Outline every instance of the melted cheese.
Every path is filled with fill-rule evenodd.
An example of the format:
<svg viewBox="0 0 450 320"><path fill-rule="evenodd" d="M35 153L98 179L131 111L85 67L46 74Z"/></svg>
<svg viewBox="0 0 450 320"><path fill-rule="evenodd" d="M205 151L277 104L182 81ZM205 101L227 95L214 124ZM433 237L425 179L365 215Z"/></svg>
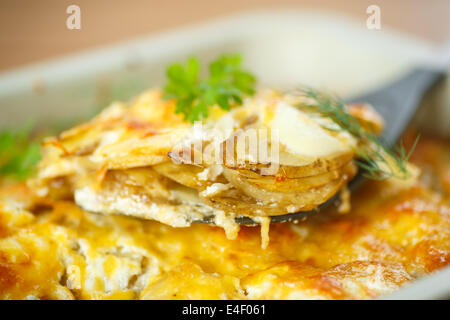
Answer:
<svg viewBox="0 0 450 320"><path fill-rule="evenodd" d="M276 130L279 132L280 142L286 146L287 150L300 156L310 157L314 160L320 157L327 156L331 154L349 152L354 145L354 141L349 137L345 140L331 135L324 129L318 123L305 113L291 106L284 102L280 102L276 110L271 126L272 130Z"/></svg>
<svg viewBox="0 0 450 320"><path fill-rule="evenodd" d="M269 235L270 225L271 221L269 217L257 217L253 219L258 222L259 222L260 226L261 234L261 247L262 249L266 249L269 243L270 237L269 239Z"/></svg>

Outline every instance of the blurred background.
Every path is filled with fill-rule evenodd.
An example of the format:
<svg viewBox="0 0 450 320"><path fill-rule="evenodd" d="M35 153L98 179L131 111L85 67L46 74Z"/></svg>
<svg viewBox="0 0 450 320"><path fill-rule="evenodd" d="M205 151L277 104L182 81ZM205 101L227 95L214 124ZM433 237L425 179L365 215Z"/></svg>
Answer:
<svg viewBox="0 0 450 320"><path fill-rule="evenodd" d="M188 55L196 55L205 65L222 53L241 53L246 67L257 76L259 85L283 89L306 85L332 91L344 98L360 94L386 83L418 66L435 62L446 45L450 56L450 0L188 0L121 0L0 0L0 127L16 126L32 119L36 124L46 126L56 123L70 124L87 119L113 101L126 101L146 89L164 84L166 66L175 61L183 61ZM445 119L450 119L450 85L448 80L433 104L440 112L425 111L434 118L425 122L434 129L440 128L450 135L450 127ZM81 30L71 30L65 25L70 14L65 11L73 4L80 8ZM372 12L366 12L374 4L380 11L380 29L369 28L367 22Z"/></svg>
<svg viewBox="0 0 450 320"><path fill-rule="evenodd" d="M210 20L231 14L259 9L270 9L284 8L321 10L348 16L363 24L366 20L366 8L373 3L381 7L383 27L389 27L414 36L438 44L450 39L450 0L444 0L296 0L134 0L122 1L100 0L0 0L0 71L10 69L43 59L47 59L89 48L110 44L138 36L177 28ZM66 7L72 4L80 5L82 18L82 29L75 31L68 30L65 24L67 16Z"/></svg>

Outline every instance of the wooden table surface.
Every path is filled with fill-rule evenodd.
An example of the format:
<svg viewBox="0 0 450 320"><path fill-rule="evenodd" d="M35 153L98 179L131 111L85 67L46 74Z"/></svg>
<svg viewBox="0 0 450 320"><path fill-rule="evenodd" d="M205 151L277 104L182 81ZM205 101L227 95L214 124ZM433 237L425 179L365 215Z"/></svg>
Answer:
<svg viewBox="0 0 450 320"><path fill-rule="evenodd" d="M242 11L272 8L294 8L317 9L346 14L363 22L367 19L366 8L373 3L381 7L381 18L382 26L387 26L439 44L450 41L450 0L320 0L148 0L129 0L125 1L111 0L0 0L0 70L4 70L88 48L116 42L136 36L173 28ZM81 7L81 30L67 30L66 25L67 14L66 9L71 3Z"/></svg>

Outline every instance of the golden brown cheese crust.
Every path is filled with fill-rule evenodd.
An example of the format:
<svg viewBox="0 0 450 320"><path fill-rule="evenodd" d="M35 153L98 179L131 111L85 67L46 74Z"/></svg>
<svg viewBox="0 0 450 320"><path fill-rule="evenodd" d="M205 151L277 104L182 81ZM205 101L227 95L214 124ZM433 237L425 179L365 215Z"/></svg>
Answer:
<svg viewBox="0 0 450 320"><path fill-rule="evenodd" d="M105 216L83 212L72 202L42 200L34 199L27 187L6 185L0 190L0 298L6 299L224 299L364 299L390 293L406 283L448 265L450 259L450 143L422 138L413 160L424 170L419 184L406 187L387 181L370 183L352 197L352 211L344 216L333 211L318 215L304 222L277 224L270 227L270 244L264 251L261 247L260 229L254 227L242 228L236 240L228 240L221 228L196 223L189 228L174 228L155 222L120 216Z"/></svg>

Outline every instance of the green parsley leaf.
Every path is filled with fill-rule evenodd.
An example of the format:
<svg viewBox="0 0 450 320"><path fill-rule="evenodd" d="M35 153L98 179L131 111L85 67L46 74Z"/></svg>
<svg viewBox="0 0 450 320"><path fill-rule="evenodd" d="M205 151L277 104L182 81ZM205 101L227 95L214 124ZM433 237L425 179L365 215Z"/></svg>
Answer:
<svg viewBox="0 0 450 320"><path fill-rule="evenodd" d="M232 106L242 104L244 95L254 95L256 79L253 75L243 70L241 66L242 60L239 55L224 55L211 63L209 67L209 77L202 79L200 77L200 64L198 60L192 57L188 59L185 65L176 63L171 65L167 68L167 74L168 80L164 89L166 98L172 98L177 99L175 112L184 114L185 120L193 122L207 117L209 107L216 105L225 110L230 110Z"/></svg>
<svg viewBox="0 0 450 320"><path fill-rule="evenodd" d="M6 130L0 131L0 176L7 176L15 179L22 180L28 177L33 172L36 165L39 161L41 157L40 144L36 139L31 139L31 132L32 126L28 124L18 130Z"/></svg>

